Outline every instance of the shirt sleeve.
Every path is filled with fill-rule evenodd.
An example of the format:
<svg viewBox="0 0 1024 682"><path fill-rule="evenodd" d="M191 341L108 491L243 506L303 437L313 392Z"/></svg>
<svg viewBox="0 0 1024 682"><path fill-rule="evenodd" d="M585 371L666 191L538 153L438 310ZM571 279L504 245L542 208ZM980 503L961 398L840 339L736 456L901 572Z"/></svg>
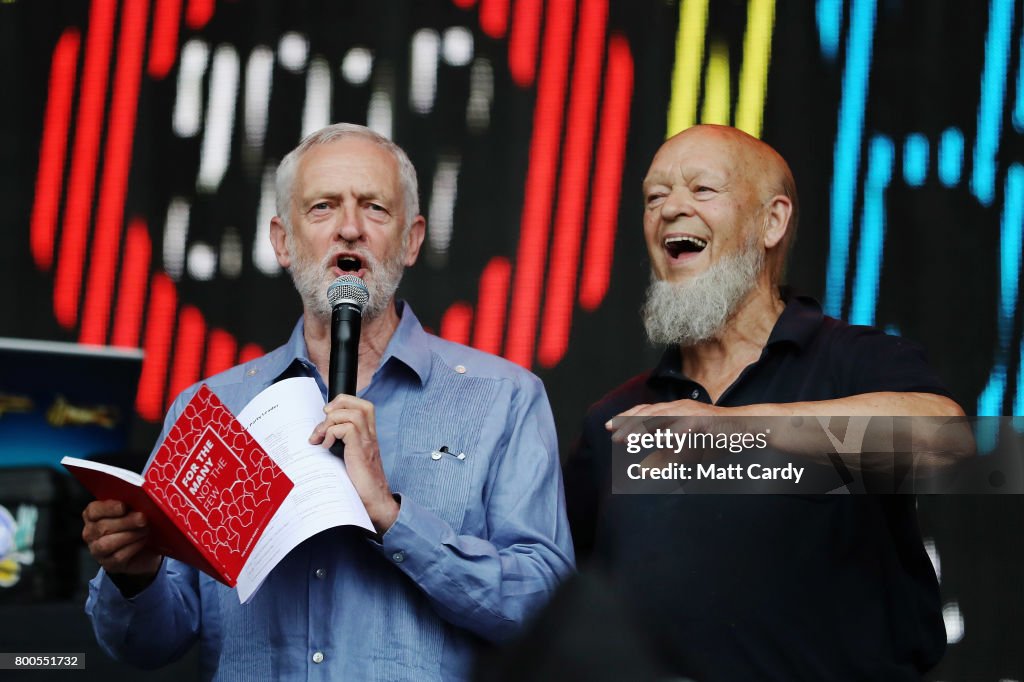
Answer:
<svg viewBox="0 0 1024 682"><path fill-rule="evenodd" d="M102 568L90 583L85 610L90 619L100 647L113 658L145 668L155 668L175 660L186 652L198 636L201 616L198 571L181 562L165 557L154 581L134 597L126 598ZM162 431L150 456L150 461L171 427L195 391L194 387L180 394L168 411Z"/></svg>
<svg viewBox="0 0 1024 682"><path fill-rule="evenodd" d="M841 353L840 361L845 375L842 383L850 388L849 394L854 395L873 392L911 392L930 393L951 397L948 390L928 363L924 350L921 346L905 338L890 335L870 327L855 326L849 328L847 342L836 349Z"/></svg>
<svg viewBox="0 0 1024 682"><path fill-rule="evenodd" d="M507 425L509 436L506 449L491 465L498 467L486 503L486 538L456 533L450 524L409 496L401 496L400 512L393 526L384 534L378 546L382 553L421 588L442 618L489 641L501 641L518 632L525 620L546 603L558 584L574 570L574 559L565 506L554 425L548 401L540 380L529 374L526 385L518 386Z"/></svg>
<svg viewBox="0 0 1024 682"><path fill-rule="evenodd" d="M89 593L85 609L90 618L100 647L113 658L147 669L152 669L168 664L183 655L194 642L199 632L201 611L199 603L198 574L196 570L173 559L165 558L153 582L133 598L125 598L102 568L89 584Z"/></svg>

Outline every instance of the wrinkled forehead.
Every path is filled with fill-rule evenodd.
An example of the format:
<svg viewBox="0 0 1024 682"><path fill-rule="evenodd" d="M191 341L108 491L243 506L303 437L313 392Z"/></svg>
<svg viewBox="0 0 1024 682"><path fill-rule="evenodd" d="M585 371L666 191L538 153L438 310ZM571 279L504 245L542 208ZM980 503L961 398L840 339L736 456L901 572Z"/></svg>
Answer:
<svg viewBox="0 0 1024 682"><path fill-rule="evenodd" d="M302 192L317 191L320 185L331 184L344 180L363 192L385 193L399 195L400 178L397 160L387 149L371 141L351 136L310 147L298 160L297 184Z"/></svg>
<svg viewBox="0 0 1024 682"><path fill-rule="evenodd" d="M748 145L727 135L711 132L696 130L669 139L656 153L644 181L644 187L656 184L673 184L682 181L700 180L732 185L745 184L755 188L759 186L767 171L760 154Z"/></svg>

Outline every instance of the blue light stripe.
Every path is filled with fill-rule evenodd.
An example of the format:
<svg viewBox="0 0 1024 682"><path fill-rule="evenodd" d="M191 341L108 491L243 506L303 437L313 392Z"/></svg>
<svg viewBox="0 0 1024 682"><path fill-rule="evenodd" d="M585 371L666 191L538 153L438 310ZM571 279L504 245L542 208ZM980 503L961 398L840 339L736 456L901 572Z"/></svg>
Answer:
<svg viewBox="0 0 1024 682"><path fill-rule="evenodd" d="M1019 164L1013 164L1007 173L1001 230L999 332L1001 347L1008 347L1018 301L1018 292L1020 281L1022 250L1024 243L1024 166Z"/></svg>
<svg viewBox="0 0 1024 682"><path fill-rule="evenodd" d="M947 187L952 187L960 181L961 172L964 155L964 135L958 128L950 127L943 132L940 139L938 159L938 173L940 181Z"/></svg>
<svg viewBox="0 0 1024 682"><path fill-rule="evenodd" d="M1012 414L1018 417L1024 416L1024 338L1022 338L1020 346L1020 354L1018 362L1018 372L1016 385L1017 387L1017 394L1013 406ZM1015 428L1021 429L1020 420L1015 420Z"/></svg>
<svg viewBox="0 0 1024 682"><path fill-rule="evenodd" d="M844 298L853 207L857 191L856 183L862 137L864 113L872 52L876 5L874 0L853 0L835 148L834 153L834 172L831 196L831 229L829 253L826 275L825 312L839 318Z"/></svg>
<svg viewBox="0 0 1024 682"><path fill-rule="evenodd" d="M1016 89L1016 101L1013 114L1013 124L1018 133L1024 133L1024 30L1022 30L1019 51L1019 59Z"/></svg>
<svg viewBox="0 0 1024 682"><path fill-rule="evenodd" d="M843 5L842 0L818 0L816 7L816 18L822 54L830 61L834 61L839 46Z"/></svg>
<svg viewBox="0 0 1024 682"><path fill-rule="evenodd" d="M873 325L875 321L885 233L885 192L891 182L894 157L894 146L890 139L883 136L876 136L871 140L868 155L867 176L865 180L863 214L853 287L850 320L852 324Z"/></svg>
<svg viewBox="0 0 1024 682"><path fill-rule="evenodd" d="M988 35L986 39L985 60L982 77L974 155L974 163L971 190L984 206L990 205L994 197L996 169L996 154L1000 135L1008 62L1010 54L1010 41L1014 12L1014 0L991 0Z"/></svg>
<svg viewBox="0 0 1024 682"><path fill-rule="evenodd" d="M926 137L920 133L912 133L907 136L904 146L903 159L903 173L905 182L911 187L918 187L922 185L927 176L929 156L929 143Z"/></svg>

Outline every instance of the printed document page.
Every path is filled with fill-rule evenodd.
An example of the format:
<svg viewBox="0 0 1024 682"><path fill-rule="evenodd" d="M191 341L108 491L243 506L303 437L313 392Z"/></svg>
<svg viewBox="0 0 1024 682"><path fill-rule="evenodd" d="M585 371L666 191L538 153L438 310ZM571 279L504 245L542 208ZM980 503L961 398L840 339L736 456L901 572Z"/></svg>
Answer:
<svg viewBox="0 0 1024 682"><path fill-rule="evenodd" d="M347 473L343 460L321 445L311 445L308 440L316 425L323 420L323 400L314 378L300 377L277 382L256 396L238 415L238 420L293 481L294 487L267 526L236 581L240 603L247 603L273 568L295 547L308 538L324 530L341 525L355 525L373 532L372 523Z"/></svg>

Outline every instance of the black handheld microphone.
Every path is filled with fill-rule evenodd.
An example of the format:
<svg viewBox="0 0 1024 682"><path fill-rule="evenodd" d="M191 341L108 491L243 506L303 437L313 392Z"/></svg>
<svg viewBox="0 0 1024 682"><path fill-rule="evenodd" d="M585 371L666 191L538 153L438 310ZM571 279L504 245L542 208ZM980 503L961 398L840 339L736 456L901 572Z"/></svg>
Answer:
<svg viewBox="0 0 1024 682"><path fill-rule="evenodd" d="M355 396L357 384L358 352L362 311L369 298L369 292L362 280L354 275L341 275L328 287L327 296L332 308L331 339L328 385L328 401L342 393ZM343 456L344 450L343 443L339 440L330 449L336 456Z"/></svg>

